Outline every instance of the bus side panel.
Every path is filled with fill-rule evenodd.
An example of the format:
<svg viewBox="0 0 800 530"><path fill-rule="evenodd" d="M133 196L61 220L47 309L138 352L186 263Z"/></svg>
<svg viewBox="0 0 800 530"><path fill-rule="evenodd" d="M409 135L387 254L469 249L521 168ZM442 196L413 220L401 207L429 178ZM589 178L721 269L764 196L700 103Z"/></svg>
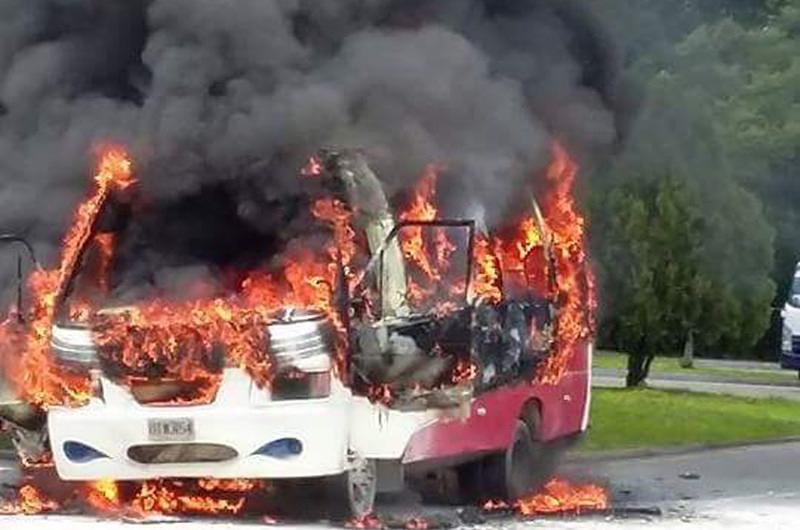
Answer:
<svg viewBox="0 0 800 530"><path fill-rule="evenodd" d="M540 385L522 384L512 387L504 387L493 390L479 396L472 402L469 417L463 420L442 419L420 430L411 437L403 459L403 463L409 463L503 450L510 445L516 423L526 403L532 400L538 401L541 417L540 433L544 441L551 441L581 431L587 406L588 378L587 346L583 344L573 357L567 372L557 385Z"/></svg>
<svg viewBox="0 0 800 530"><path fill-rule="evenodd" d="M422 429L413 435L406 450L403 461L406 463L503 450L510 445L516 423L526 403L532 400L538 402L541 417L540 434L544 441L550 441L584 430L587 417L590 386L591 346L586 343L577 345L567 367L567 371L557 385L540 385L522 384L494 389L477 397L471 404L470 416L464 420L442 419Z"/></svg>
<svg viewBox="0 0 800 530"><path fill-rule="evenodd" d="M514 426L523 405L532 395L534 387L528 384L521 384L514 387L504 387L489 391L475 398L471 404L470 415L467 419L442 419L422 429L413 435L406 449L403 462L408 463L501 450L510 444Z"/></svg>

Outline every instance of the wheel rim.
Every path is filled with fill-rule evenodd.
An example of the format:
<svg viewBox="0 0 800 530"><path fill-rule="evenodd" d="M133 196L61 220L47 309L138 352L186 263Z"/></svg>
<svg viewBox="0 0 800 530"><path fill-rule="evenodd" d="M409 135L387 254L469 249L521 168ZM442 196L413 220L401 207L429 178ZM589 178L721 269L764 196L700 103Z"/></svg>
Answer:
<svg viewBox="0 0 800 530"><path fill-rule="evenodd" d="M376 490L376 472L374 462L358 457L353 457L351 461L351 465L348 475L348 499L353 515L357 517L363 516L369 514L372 510L374 502Z"/></svg>

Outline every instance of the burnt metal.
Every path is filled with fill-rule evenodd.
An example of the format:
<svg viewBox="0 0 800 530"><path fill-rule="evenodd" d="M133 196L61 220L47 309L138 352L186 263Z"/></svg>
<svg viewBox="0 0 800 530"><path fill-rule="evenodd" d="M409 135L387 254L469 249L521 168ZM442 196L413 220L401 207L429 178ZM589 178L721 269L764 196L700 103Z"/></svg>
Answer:
<svg viewBox="0 0 800 530"><path fill-rule="evenodd" d="M26 251L29 257L31 262L35 265L37 269L41 269L41 265L37 259L32 245L23 237L19 235L13 234L0 234L0 243L6 242L11 243L17 243L21 244Z"/></svg>
<svg viewBox="0 0 800 530"><path fill-rule="evenodd" d="M35 431L40 430L46 427L46 412L42 409L29 403L18 401L10 403L4 403L0 404L0 420L6 422L14 427L29 431Z"/></svg>
<svg viewBox="0 0 800 530"><path fill-rule="evenodd" d="M386 516L381 518L384 527L393 530L405 530L414 529L435 530L456 528L461 526L464 522L459 515L440 514L432 514L421 517L412 517Z"/></svg>
<svg viewBox="0 0 800 530"><path fill-rule="evenodd" d="M622 507L612 507L604 512L608 514L617 517L653 516L658 517L663 515L662 509L656 506L644 507L624 506Z"/></svg>
<svg viewBox="0 0 800 530"><path fill-rule="evenodd" d="M544 513L536 513L535 518L551 518L569 516L579 516L586 517L599 516L623 518L638 517L661 517L664 513L658 506L615 506L603 509L592 509L570 510L550 514ZM519 514L511 505L506 507L487 510L482 508L469 507L462 510L459 515L464 524L482 524L492 520L497 521L511 518L526 519L533 517Z"/></svg>
<svg viewBox="0 0 800 530"><path fill-rule="evenodd" d="M103 220L104 214L108 206L109 195L105 195L100 205L97 214L93 219L88 229L88 233L86 239L77 251L74 261L66 272L66 278L64 282L60 284L54 298L54 306L57 319L63 319L64 315L64 303L72 290L82 262L91 241L98 232Z"/></svg>
<svg viewBox="0 0 800 530"><path fill-rule="evenodd" d="M20 323L24 323L23 298L23 293L24 287L22 261L22 256L18 254L16 266L17 283L16 288L16 296L17 318ZM41 270L41 266L36 258L34 250L32 246L24 237L13 234L0 234L0 243L15 243L19 244L25 249L30 261L37 270Z"/></svg>
<svg viewBox="0 0 800 530"><path fill-rule="evenodd" d="M474 308L472 352L480 371L476 379L477 390L481 392L517 380L530 379L541 361L548 355L549 350L537 350L531 342L531 324L534 320L542 328L551 325L550 303L543 299L529 299L527 300L506 300L496 304L479 304Z"/></svg>

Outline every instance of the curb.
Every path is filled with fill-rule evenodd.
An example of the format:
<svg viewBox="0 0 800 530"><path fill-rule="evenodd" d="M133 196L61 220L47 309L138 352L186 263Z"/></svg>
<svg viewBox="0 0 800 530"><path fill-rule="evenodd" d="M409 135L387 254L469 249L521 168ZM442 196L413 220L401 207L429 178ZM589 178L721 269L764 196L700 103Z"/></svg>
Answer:
<svg viewBox="0 0 800 530"><path fill-rule="evenodd" d="M675 391L706 394L722 395L761 400L768 399L775 399L796 402L800 401L800 387L792 387L769 385L756 385L745 383L726 383L706 381L705 382L649 378L645 387L654 390ZM623 389L625 384L624 379L594 375L593 380L593 388L606 388Z"/></svg>
<svg viewBox="0 0 800 530"><path fill-rule="evenodd" d="M648 458L667 456L677 456L688 454L699 453L726 449L775 445L800 442L800 436L791 436L775 439L723 443L715 444L702 444L672 447L663 447L602 451L591 453L569 455L564 459L565 463L581 464L596 463L621 460Z"/></svg>
<svg viewBox="0 0 800 530"><path fill-rule="evenodd" d="M745 380L715 375L711 376L705 376L702 374L693 373L661 372L659 373L651 373L647 378L656 381L668 381L698 383L709 383L774 387L785 389L800 389L800 385L796 379L792 379L792 383L763 380ZM624 379L626 375L626 370L606 369L593 369L593 375L601 377Z"/></svg>

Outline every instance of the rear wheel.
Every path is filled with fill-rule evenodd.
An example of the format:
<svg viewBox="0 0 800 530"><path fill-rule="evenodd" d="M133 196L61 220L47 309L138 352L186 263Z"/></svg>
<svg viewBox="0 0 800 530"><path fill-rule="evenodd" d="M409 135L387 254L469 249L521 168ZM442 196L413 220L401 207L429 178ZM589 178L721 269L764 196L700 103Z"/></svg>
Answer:
<svg viewBox="0 0 800 530"><path fill-rule="evenodd" d="M537 425L538 414L529 414L525 421L517 421L512 441L509 447L504 451L486 456L478 460L440 471L421 484L420 492L427 503L468 504L491 499L496 500L513 500L541 487L549 479L556 465L556 455L539 440L531 425Z"/></svg>
<svg viewBox="0 0 800 530"><path fill-rule="evenodd" d="M484 481L484 494L490 498L511 499L519 498L540 485L537 479L537 467L540 463L542 451L541 444L535 441L530 429L526 423L521 420L517 422L512 443L504 452L486 457L482 463L482 469Z"/></svg>
<svg viewBox="0 0 800 530"><path fill-rule="evenodd" d="M348 471L329 479L327 491L328 513L331 518L341 521L345 521L354 518L362 518L372 513L377 489L377 475L375 462L351 453L348 458L349 462Z"/></svg>
<svg viewBox="0 0 800 530"><path fill-rule="evenodd" d="M556 468L561 451L555 445L542 442L540 429L541 417L537 407L529 404L517 422L511 444L505 451L485 458L482 463L482 472L484 479L483 497L508 500L513 500L542 487L552 476Z"/></svg>

